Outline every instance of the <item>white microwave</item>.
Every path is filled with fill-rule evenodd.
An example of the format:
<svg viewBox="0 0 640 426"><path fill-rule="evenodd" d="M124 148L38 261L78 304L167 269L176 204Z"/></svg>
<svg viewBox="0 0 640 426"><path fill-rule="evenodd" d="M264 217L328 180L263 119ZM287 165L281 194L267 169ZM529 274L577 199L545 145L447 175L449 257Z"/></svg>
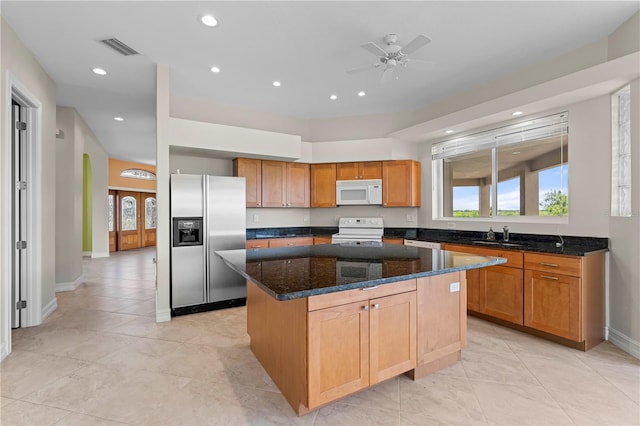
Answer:
<svg viewBox="0 0 640 426"><path fill-rule="evenodd" d="M373 179L371 180L340 180L336 181L336 199L337 205L382 205L382 179Z"/></svg>

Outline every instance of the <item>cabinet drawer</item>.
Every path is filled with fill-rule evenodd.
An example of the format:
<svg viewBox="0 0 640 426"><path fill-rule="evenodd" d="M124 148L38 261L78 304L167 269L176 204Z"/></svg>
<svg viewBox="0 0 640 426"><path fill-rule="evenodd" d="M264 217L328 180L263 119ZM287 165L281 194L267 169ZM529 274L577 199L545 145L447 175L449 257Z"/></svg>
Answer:
<svg viewBox="0 0 640 426"><path fill-rule="evenodd" d="M269 245L270 248L279 247L298 246L313 245L313 237L294 237L292 238L281 238L271 239Z"/></svg>
<svg viewBox="0 0 640 426"><path fill-rule="evenodd" d="M524 255L525 269L556 273L561 274L579 277L581 276L581 257L553 255L534 253L525 253Z"/></svg>
<svg viewBox="0 0 640 426"><path fill-rule="evenodd" d="M384 284L372 287L349 290L308 297L308 311L312 311L328 307L335 306L377 298L416 290L416 279L387 284Z"/></svg>
<svg viewBox="0 0 640 426"><path fill-rule="evenodd" d="M449 244L444 244L443 249L452 251L456 251L484 256L500 257L507 259L507 263L500 265L503 266L507 266L515 268L523 268L523 254L522 252L506 250L496 249L463 245Z"/></svg>
<svg viewBox="0 0 640 426"><path fill-rule="evenodd" d="M246 243L246 249L261 248L268 248L269 246L269 240L267 239L254 239L252 240L247 240Z"/></svg>

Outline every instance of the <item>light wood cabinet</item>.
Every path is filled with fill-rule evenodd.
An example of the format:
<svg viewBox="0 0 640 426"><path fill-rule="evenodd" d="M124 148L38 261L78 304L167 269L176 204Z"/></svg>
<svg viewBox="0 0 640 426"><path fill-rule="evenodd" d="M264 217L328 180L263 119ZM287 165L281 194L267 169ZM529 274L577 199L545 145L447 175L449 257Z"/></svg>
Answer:
<svg viewBox="0 0 640 426"><path fill-rule="evenodd" d="M586 350L600 343L603 339L605 319L604 314L604 253L597 253L581 257L533 253L524 253L524 324L529 327L579 343L580 347Z"/></svg>
<svg viewBox="0 0 640 426"><path fill-rule="evenodd" d="M269 240L267 239L249 239L248 241L247 239L245 245L246 249L263 248L268 248L269 246Z"/></svg>
<svg viewBox="0 0 640 426"><path fill-rule="evenodd" d="M325 164L310 164L310 206L316 208L336 207L336 186L337 174L336 169L337 167L335 163L329 163Z"/></svg>
<svg viewBox="0 0 640 426"><path fill-rule="evenodd" d="M310 207L310 173L309 164L240 158L236 158L234 162L233 172L235 176L243 176L246 180L246 207Z"/></svg>
<svg viewBox="0 0 640 426"><path fill-rule="evenodd" d="M252 239L246 240L245 249L262 248L286 247L291 246L299 246L314 245L314 237L289 237L287 238L256 239Z"/></svg>
<svg viewBox="0 0 640 426"><path fill-rule="evenodd" d="M372 161L370 162L357 162L337 163L337 180L348 180L371 179L382 179L382 162L378 161Z"/></svg>
<svg viewBox="0 0 640 426"><path fill-rule="evenodd" d="M233 176L245 177L246 183L246 207L262 207L262 161L258 159L240 158L233 159Z"/></svg>
<svg viewBox="0 0 640 426"><path fill-rule="evenodd" d="M328 244L332 244L332 237L330 236L315 236L317 237L313 237L313 244L316 245Z"/></svg>
<svg viewBox="0 0 640 426"><path fill-rule="evenodd" d="M522 252L452 244L444 244L442 249L484 256L502 257L507 259L507 263L500 265L469 271L467 275L468 296L467 307L468 311L478 312L516 324L523 325L523 275L522 271L523 259Z"/></svg>
<svg viewBox="0 0 640 426"><path fill-rule="evenodd" d="M421 203L420 186L420 163L413 160L396 160L382 162L383 197L383 207L419 207Z"/></svg>
<svg viewBox="0 0 640 426"><path fill-rule="evenodd" d="M415 368L416 354L416 295L413 291L374 299L326 308L309 312L309 408L312 409L331 401Z"/></svg>
<svg viewBox="0 0 640 426"><path fill-rule="evenodd" d="M383 243L398 245L404 245L404 240L403 238L389 237L383 237Z"/></svg>

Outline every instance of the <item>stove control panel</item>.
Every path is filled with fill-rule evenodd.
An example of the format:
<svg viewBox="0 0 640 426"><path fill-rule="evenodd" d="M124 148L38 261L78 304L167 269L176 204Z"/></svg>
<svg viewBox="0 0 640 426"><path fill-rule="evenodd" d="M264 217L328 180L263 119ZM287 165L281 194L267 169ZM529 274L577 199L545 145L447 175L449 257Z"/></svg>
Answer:
<svg viewBox="0 0 640 426"><path fill-rule="evenodd" d="M343 217L339 219L339 228L383 228L383 217Z"/></svg>

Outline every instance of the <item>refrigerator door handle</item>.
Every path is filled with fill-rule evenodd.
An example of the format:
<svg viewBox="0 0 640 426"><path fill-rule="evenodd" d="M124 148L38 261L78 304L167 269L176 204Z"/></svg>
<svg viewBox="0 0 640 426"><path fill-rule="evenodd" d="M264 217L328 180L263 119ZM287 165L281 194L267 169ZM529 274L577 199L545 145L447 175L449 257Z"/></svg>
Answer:
<svg viewBox="0 0 640 426"><path fill-rule="evenodd" d="M209 302L209 273L210 275L209 266L209 249L210 251L209 242L209 209L208 205L209 191L209 182L206 175L202 176L203 186L203 198L204 202L203 207L203 219L204 225L203 240L204 248L203 252L204 260L203 264L204 268L204 273L203 294L205 303Z"/></svg>

